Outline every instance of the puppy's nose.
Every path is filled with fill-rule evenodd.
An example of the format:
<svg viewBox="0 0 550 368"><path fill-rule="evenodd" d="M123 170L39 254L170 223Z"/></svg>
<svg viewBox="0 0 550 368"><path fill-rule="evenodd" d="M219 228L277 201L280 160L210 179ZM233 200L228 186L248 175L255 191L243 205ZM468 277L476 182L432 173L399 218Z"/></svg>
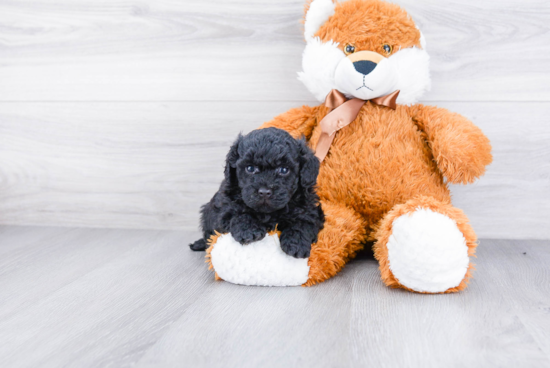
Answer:
<svg viewBox="0 0 550 368"><path fill-rule="evenodd" d="M357 72L358 72L364 75L368 75L371 72L376 68L377 64L371 61L367 60L361 60L353 62L353 65Z"/></svg>
<svg viewBox="0 0 550 368"><path fill-rule="evenodd" d="M258 188L258 193L260 197L267 198L271 197L272 193L272 190L264 187L263 187L259 189Z"/></svg>

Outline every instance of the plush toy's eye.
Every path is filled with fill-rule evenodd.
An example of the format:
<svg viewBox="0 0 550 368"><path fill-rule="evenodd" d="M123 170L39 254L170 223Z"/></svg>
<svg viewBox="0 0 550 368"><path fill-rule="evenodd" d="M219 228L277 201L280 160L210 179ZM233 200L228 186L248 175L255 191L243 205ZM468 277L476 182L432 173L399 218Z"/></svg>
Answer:
<svg viewBox="0 0 550 368"><path fill-rule="evenodd" d="M392 50L392 46L388 44L384 44L383 47L384 52L388 55L391 54Z"/></svg>
<svg viewBox="0 0 550 368"><path fill-rule="evenodd" d="M246 171L249 173L253 174L259 172L259 169L254 166L250 165L246 167Z"/></svg>
<svg viewBox="0 0 550 368"><path fill-rule="evenodd" d="M279 169L277 170L280 175L284 175L283 176L288 174L289 172L289 168L285 167L279 167L281 168L277 168Z"/></svg>
<svg viewBox="0 0 550 368"><path fill-rule="evenodd" d="M351 54L355 52L355 46L354 46L350 44L346 44L344 48L344 53L347 55Z"/></svg>

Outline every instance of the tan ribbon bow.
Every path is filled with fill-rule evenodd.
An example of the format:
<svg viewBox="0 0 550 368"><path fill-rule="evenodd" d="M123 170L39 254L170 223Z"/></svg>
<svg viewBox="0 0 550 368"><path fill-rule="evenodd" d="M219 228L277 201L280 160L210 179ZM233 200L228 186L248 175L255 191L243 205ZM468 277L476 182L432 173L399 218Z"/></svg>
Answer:
<svg viewBox="0 0 550 368"><path fill-rule="evenodd" d="M339 91L333 89L327 96L325 100L325 106L333 110L323 118L319 124L322 132L317 144L315 152L316 157L322 162L327 154L337 131L351 123L357 116L361 108L367 101L356 98L349 100ZM368 100L377 105L388 107L395 110L396 106L396 100L400 91L397 90L387 95Z"/></svg>

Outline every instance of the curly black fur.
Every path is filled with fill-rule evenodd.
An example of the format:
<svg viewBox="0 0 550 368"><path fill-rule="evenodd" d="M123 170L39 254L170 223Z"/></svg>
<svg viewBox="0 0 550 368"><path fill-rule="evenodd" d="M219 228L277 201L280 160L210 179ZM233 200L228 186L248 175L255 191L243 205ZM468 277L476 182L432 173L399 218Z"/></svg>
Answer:
<svg viewBox="0 0 550 368"><path fill-rule="evenodd" d="M274 128L253 131L244 137L240 134L226 157L225 176L219 190L210 201L201 208L201 225L203 232L203 238L191 244L190 248L197 251L206 250L206 240L216 231L220 233L231 233L235 240L244 245L264 238L267 232L277 227L281 232L280 240L282 251L297 258L309 257L312 243L316 242L318 233L323 227L324 217L315 188L319 167L319 161L303 140L296 140L285 131Z"/></svg>

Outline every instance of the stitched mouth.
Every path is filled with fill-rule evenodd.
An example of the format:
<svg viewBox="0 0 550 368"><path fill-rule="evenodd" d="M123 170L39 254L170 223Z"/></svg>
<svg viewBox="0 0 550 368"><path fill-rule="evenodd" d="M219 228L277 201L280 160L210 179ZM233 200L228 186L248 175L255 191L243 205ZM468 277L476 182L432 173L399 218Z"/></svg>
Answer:
<svg viewBox="0 0 550 368"><path fill-rule="evenodd" d="M363 77L363 85L356 89L357 90L361 89L362 88L366 88L372 91L374 90L369 87L365 85L365 74Z"/></svg>
<svg viewBox="0 0 550 368"><path fill-rule="evenodd" d="M364 85L360 87L355 90L358 90L362 88L366 88L372 91L374 90L365 85Z"/></svg>

